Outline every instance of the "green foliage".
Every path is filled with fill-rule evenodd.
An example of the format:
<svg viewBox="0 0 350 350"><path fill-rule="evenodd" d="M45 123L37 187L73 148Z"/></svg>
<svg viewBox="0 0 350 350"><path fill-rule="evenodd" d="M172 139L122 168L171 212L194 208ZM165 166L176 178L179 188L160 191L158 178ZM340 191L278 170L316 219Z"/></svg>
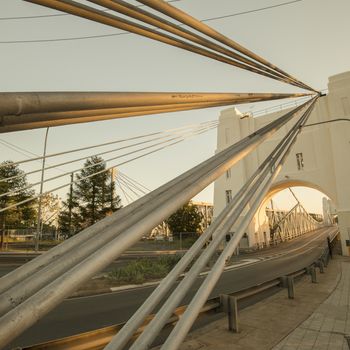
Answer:
<svg viewBox="0 0 350 350"><path fill-rule="evenodd" d="M124 267L115 269L115 270L110 272L108 276L111 280L117 281L123 283L139 284L149 280L153 280L162 278L166 276L169 272L176 264L180 260L181 256L177 255L171 255L169 256L163 256L155 259L147 258L136 260Z"/></svg>
<svg viewBox="0 0 350 350"><path fill-rule="evenodd" d="M27 180L24 172L19 169L17 165L14 165L12 161L3 161L2 165L6 164L7 166L0 168L0 179L11 178L17 176L21 176L14 179L0 182L0 195L8 192L12 192L14 193L0 197L0 208L4 208L27 199L34 195L34 190L28 189L20 190L28 185ZM21 228L32 227L35 225L37 213L35 207L37 201L31 201L0 213L0 228L6 227L7 228Z"/></svg>
<svg viewBox="0 0 350 350"><path fill-rule="evenodd" d="M190 202L179 209L173 214L168 218L167 223L172 233L176 235L181 232L186 233L199 233L201 229L201 223L203 219L203 215L200 212L196 206Z"/></svg>
<svg viewBox="0 0 350 350"><path fill-rule="evenodd" d="M111 177L111 173L105 170L107 165L101 157L95 156L88 159L84 164L84 168L76 177L77 181L72 189L67 195L67 201L63 202L64 208L61 212L59 218L59 223L60 231L68 235L71 235L91 225L117 210L121 207L121 199L115 192L115 184Z"/></svg>

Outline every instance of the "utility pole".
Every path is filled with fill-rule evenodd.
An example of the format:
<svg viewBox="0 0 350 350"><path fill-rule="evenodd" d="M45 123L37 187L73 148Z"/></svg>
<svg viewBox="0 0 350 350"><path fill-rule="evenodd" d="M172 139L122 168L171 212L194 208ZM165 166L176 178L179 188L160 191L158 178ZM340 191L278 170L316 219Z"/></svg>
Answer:
<svg viewBox="0 0 350 350"><path fill-rule="evenodd" d="M42 205L43 184L44 179L45 165L46 157L47 141L48 137L49 127L47 127L45 136L44 145L43 155L42 164L41 179L40 188L40 192L38 208L37 226L37 230L35 240L35 251L37 252L39 249L39 241L41 234L41 225Z"/></svg>
<svg viewBox="0 0 350 350"><path fill-rule="evenodd" d="M73 235L72 234L72 217L73 199L73 189L74 173L71 173L70 193L69 196L69 206L68 204L69 212L69 236Z"/></svg>
<svg viewBox="0 0 350 350"><path fill-rule="evenodd" d="M112 212L113 210L113 201L114 193L113 189L114 175L115 168L112 168L110 172L110 182L111 180L110 189L110 208Z"/></svg>

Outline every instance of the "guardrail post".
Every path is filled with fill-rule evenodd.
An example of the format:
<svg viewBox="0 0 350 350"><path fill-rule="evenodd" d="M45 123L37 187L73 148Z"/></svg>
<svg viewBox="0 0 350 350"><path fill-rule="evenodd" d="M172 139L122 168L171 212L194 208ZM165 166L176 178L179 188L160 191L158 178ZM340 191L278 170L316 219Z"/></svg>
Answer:
<svg viewBox="0 0 350 350"><path fill-rule="evenodd" d="M316 270L314 266L312 266L310 267L310 271L311 279L312 283L317 283L317 277Z"/></svg>
<svg viewBox="0 0 350 350"><path fill-rule="evenodd" d="M227 295L220 295L220 302L222 311L226 313L228 317L228 329L234 333L238 333L239 331L238 318L238 313L237 298L233 296Z"/></svg>
<svg viewBox="0 0 350 350"><path fill-rule="evenodd" d="M288 294L288 298L290 299L294 299L294 278L291 276L287 276L287 282Z"/></svg>
<svg viewBox="0 0 350 350"><path fill-rule="evenodd" d="M327 267L328 265L329 259L329 255L327 252L323 257L324 266Z"/></svg>
<svg viewBox="0 0 350 350"><path fill-rule="evenodd" d="M317 265L319 267L320 273L324 273L324 264L322 260L320 260L322 259L318 260Z"/></svg>
<svg viewBox="0 0 350 350"><path fill-rule="evenodd" d="M288 292L288 298L290 299L294 299L294 278L291 276L282 276L284 277L280 277L280 283L283 288L287 288Z"/></svg>

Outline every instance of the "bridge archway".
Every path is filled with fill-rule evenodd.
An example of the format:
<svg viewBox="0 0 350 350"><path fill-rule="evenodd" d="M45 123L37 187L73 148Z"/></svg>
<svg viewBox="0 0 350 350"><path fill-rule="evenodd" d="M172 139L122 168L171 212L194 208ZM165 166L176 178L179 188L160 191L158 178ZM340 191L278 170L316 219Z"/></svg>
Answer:
<svg viewBox="0 0 350 350"><path fill-rule="evenodd" d="M295 190L295 188L306 188L315 190L323 195L322 203L323 205L323 224L327 225L331 224L330 214L336 209L330 196L317 184L305 181L297 180L282 180L282 181L275 183L270 189L264 200L261 204L248 228L249 238L253 244L265 244L269 245L271 236L269 219L266 210L269 206L271 200L278 194L285 190L290 189ZM297 199L303 204L303 196ZM285 207L283 211L288 212ZM245 244L248 242L243 242L241 243Z"/></svg>
<svg viewBox="0 0 350 350"><path fill-rule="evenodd" d="M333 203L337 210L343 255L349 255L350 229L350 163L348 157L350 150L350 123L345 121L321 124L303 128L282 170L272 187L270 193L286 186L301 185L319 190L331 198ZM295 121L292 121L282 128L253 152L243 159L214 183L214 218L227 204L227 198L237 192L278 143L286 134ZM217 143L217 152L224 149L284 114L289 108L257 117L240 113L236 108L230 108L222 111L219 120ZM326 96L320 98L310 116L307 125L341 118L350 120L350 71L329 78L328 88L329 92ZM249 235L256 227L251 224L248 229Z"/></svg>

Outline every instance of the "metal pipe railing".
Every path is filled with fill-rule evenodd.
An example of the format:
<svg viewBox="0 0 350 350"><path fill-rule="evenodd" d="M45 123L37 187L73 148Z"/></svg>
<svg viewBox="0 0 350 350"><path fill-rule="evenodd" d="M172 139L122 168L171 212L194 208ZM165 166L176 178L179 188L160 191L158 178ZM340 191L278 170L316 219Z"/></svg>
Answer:
<svg viewBox="0 0 350 350"><path fill-rule="evenodd" d="M275 72L274 75L255 68L250 65L240 63L240 61L232 59L217 53L217 50L208 50L200 46L194 45L189 42L195 42L198 40L183 41L178 38L139 24L83 4L70 0L24 0L34 3L68 13L97 22L134 33L151 39L195 53L234 66L251 71L258 74L264 75L277 80L287 82L295 86L309 90L313 90L289 75L288 75L266 61L263 65ZM126 7L125 4L108 2L109 7L118 7L119 11L129 16L136 17L144 23L147 17L147 23L151 22L155 25L155 17L157 18L157 27L164 29L164 22L160 20L157 16L145 16L144 12L140 13L140 11L133 9L130 5ZM174 26L166 25L167 31L172 28L171 33L174 33ZM177 34L179 36L179 31L183 33L181 28L176 28ZM207 26L198 21L196 21L206 27ZM96 2L102 4L102 0ZM258 58L254 53L250 53ZM240 46L236 43L236 47Z"/></svg>
<svg viewBox="0 0 350 350"><path fill-rule="evenodd" d="M44 275L48 278L41 289L3 316L0 320L0 346L5 345L48 312L68 296L82 283L106 266L140 238L144 232L154 227L160 222L166 218L180 206L185 203L230 168L239 160L248 154L286 123L293 118L294 114L308 104L305 104L274 121L259 130L176 178L172 181L112 215L78 234L76 239L62 247L49 252L48 258L44 255L32 261L29 268L23 268L18 275L26 276L28 283L34 283L38 280L42 283ZM52 275L58 266L57 262L64 253L63 263L70 266L74 262L75 266L69 269L58 277L52 279L48 270L43 273L44 269L51 269ZM10 279L6 277L7 283L6 290L20 280L12 274ZM84 255L92 248L96 249L92 254ZM43 267L42 261L52 263ZM36 277L28 271L36 272ZM62 255L55 255L59 250ZM4 282L0 279L0 285ZM78 255L80 260L78 264Z"/></svg>
<svg viewBox="0 0 350 350"><path fill-rule="evenodd" d="M270 162L269 156L259 167L234 197L231 202L210 226L197 240L194 244L182 258L172 271L164 278L160 284L145 301L142 305L126 324L118 334L118 337L114 338L112 342L106 349L121 349L127 344L133 333L142 323L147 316L155 307L175 283L178 277L198 254L206 242L211 238L214 233L217 237L217 230L221 229L224 222L232 216L238 200L240 199L251 186L258 182L257 178L262 171L267 167ZM276 148L277 149L282 145L284 141L281 141ZM163 320L167 318L161 311ZM180 288L182 295L185 290L184 288ZM272 157L276 151L275 149L271 154ZM154 323L151 328L154 328ZM205 265L207 261L202 264Z"/></svg>
<svg viewBox="0 0 350 350"><path fill-rule="evenodd" d="M222 54L226 55L248 66L243 66L240 68L247 70L275 79L284 81L284 82L293 84L293 80L287 78L280 73L252 60L222 46L186 29L152 13L148 12L141 8L130 4L122 0L115 0L111 1L107 0L88 0L88 1L115 11L166 31L198 44ZM251 66L262 71L260 73L255 70L251 70ZM263 72L267 73L269 74L264 74Z"/></svg>
<svg viewBox="0 0 350 350"><path fill-rule="evenodd" d="M254 181L248 181L252 186L243 186L237 195L224 211L227 215L217 217L219 222L213 233L213 239L205 250L196 261L184 278L179 284L158 312L152 321L147 327L142 335L136 340L131 349L136 350L145 349L150 347L154 339L160 331L168 318L176 307L181 301L187 292L216 250L224 238L226 234L239 217L270 171L276 160L295 133L299 132L299 128L305 117L305 112L298 121L278 145L265 160L263 169L259 169L259 176L255 176ZM122 346L117 346L113 345L107 347L108 350L115 349L122 349ZM114 340L118 343L118 337Z"/></svg>
<svg viewBox="0 0 350 350"><path fill-rule="evenodd" d="M293 81L300 87L312 91L317 92L316 90L303 83L289 74L285 72L273 64L229 38L218 32L209 26L203 23L186 13L166 2L161 0L137 0L137 1L154 9L202 33L245 55L258 62L274 70Z"/></svg>
<svg viewBox="0 0 350 350"><path fill-rule="evenodd" d="M0 115L1 119L0 132L6 132L87 122L139 116L153 114L166 113L205 108L224 106L234 104L305 96L305 94L241 93L159 93L92 92L26 92L22 93L0 93Z"/></svg>
<svg viewBox="0 0 350 350"><path fill-rule="evenodd" d="M239 243L247 226L255 214L268 192L270 187L280 172L286 159L290 152L292 147L296 141L298 135L300 131L300 128L295 134L279 160L276 167L272 170L271 175L261 187L260 191L257 192L256 196L247 213L244 217L239 225L237 230L216 262L194 297L188 306L185 312L163 345L161 349L173 350L177 349L187 334L195 320L201 307L205 303L218 280L225 266L226 262L232 255ZM314 105L314 102L306 114L303 123L306 122Z"/></svg>

